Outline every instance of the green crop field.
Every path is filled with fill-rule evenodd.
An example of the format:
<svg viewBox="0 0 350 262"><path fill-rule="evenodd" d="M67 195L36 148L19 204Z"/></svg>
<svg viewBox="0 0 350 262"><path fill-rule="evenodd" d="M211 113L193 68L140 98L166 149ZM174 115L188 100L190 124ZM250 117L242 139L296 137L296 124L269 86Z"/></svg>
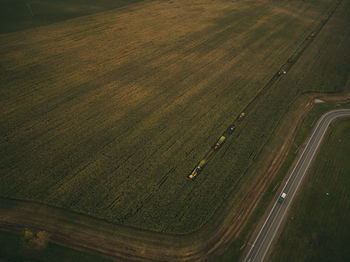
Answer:
<svg viewBox="0 0 350 262"><path fill-rule="evenodd" d="M284 229L277 243L274 248L269 261L348 261L350 257L348 246L350 230L350 199L348 190L350 186L350 167L349 163L350 147L350 121L347 119L337 121L332 125L318 156L315 162L306 177L304 184L293 205L290 212Z"/></svg>
<svg viewBox="0 0 350 262"><path fill-rule="evenodd" d="M206 224L229 196L238 208L231 212L242 213L246 204L244 194L260 179L250 169L283 117L297 97L306 92L343 92L350 73L350 55L347 50L350 43L349 20L349 1L342 1L333 16L288 73L269 89L262 90L277 71L298 49L300 45L336 5L336 1L215 1L201 0L195 1L176 0L140 2L124 8L111 10L9 34L0 35L1 138L0 179L0 196L38 201L88 214L121 224L160 232L185 233L197 230ZM246 118L215 155L194 182L185 177L206 154L225 130L258 93L262 94L249 107Z"/></svg>

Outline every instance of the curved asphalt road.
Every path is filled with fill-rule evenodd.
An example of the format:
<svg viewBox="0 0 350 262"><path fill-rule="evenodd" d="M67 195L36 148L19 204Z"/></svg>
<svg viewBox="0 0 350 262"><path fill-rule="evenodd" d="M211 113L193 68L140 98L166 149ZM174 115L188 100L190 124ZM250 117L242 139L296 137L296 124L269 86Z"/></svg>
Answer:
<svg viewBox="0 0 350 262"><path fill-rule="evenodd" d="M268 250L277 232L282 221L286 214L289 207L293 200L295 194L316 153L318 148L321 143L330 123L339 118L344 117L350 117L350 109L343 109L339 110L334 110L327 113L322 116L317 123L309 140L287 181L281 192L287 193L286 199L281 204L276 201L249 251L244 260L246 262L257 262L263 261Z"/></svg>

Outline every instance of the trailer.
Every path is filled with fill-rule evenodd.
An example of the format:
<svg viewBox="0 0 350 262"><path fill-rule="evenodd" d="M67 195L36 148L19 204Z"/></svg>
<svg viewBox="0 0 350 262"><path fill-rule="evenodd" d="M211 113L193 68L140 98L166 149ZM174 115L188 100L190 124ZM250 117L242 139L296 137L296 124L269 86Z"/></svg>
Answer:
<svg viewBox="0 0 350 262"><path fill-rule="evenodd" d="M226 138L224 137L226 136L221 136L219 140L217 142L214 147L214 150L218 150L224 142Z"/></svg>

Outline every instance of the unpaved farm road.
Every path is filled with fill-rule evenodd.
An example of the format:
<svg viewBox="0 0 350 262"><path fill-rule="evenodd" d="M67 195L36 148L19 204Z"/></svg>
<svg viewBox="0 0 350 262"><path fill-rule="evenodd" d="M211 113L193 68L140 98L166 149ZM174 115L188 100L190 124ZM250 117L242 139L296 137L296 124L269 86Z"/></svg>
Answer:
<svg viewBox="0 0 350 262"><path fill-rule="evenodd" d="M276 201L263 225L250 249L244 260L246 262L256 262L264 261L267 252L280 226L280 225L287 213L288 209L292 202L295 194L299 187L320 145L330 123L339 118L346 117L350 117L350 109L344 109L340 110L334 110L327 113L322 116L315 127L312 134L301 155L293 169L281 193L283 192L287 194L286 198L281 204Z"/></svg>
<svg viewBox="0 0 350 262"><path fill-rule="evenodd" d="M41 230L45 230L51 234L51 242L85 251L89 251L99 254L117 261L192 261L197 260L203 256L203 250L199 250L195 242L191 245L192 240L190 236L176 236L143 231L131 228L124 227L113 224L91 217L54 207L28 201L23 201L4 199L0 199L0 230L16 232L22 231L26 227Z"/></svg>

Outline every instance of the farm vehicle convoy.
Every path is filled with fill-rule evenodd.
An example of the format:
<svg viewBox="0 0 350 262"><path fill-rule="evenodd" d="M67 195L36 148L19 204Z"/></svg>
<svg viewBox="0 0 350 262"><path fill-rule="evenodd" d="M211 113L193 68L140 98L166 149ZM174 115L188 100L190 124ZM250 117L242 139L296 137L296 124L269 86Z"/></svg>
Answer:
<svg viewBox="0 0 350 262"><path fill-rule="evenodd" d="M206 158L208 158L215 152L221 148L227 138L224 135L227 133L230 135L233 133L236 128L236 127L233 123L229 128L218 140L214 146L212 151L211 151L207 154ZM199 163L188 176L189 179L194 180L196 179L199 174L207 164L208 160L204 159L199 162ZM282 204L287 196L287 193L283 192L282 193L279 197L277 202L281 204ZM237 119L238 121L242 121L245 117L247 115L243 112L242 112Z"/></svg>
<svg viewBox="0 0 350 262"><path fill-rule="evenodd" d="M203 169L206 164L207 164L207 160L204 159L199 162L199 163L188 176L189 179L194 180L195 180L198 175ZM216 143L213 148L213 151L209 152L209 153L207 156L211 155L213 152L219 150L224 143L226 139L226 138L223 134ZM225 133L227 132L230 136L233 133L236 128L236 127L233 123ZM240 121L242 121L246 115L243 111L239 116L237 120Z"/></svg>
<svg viewBox="0 0 350 262"><path fill-rule="evenodd" d="M187 177L193 180L197 177L197 176L203 169L207 162L204 158L203 160L200 161L200 162ZM213 150L208 153L206 157L208 157L212 155L214 150L214 152L220 149L224 142L225 142L226 138L224 135L222 135L216 143L213 148ZM278 78L286 74L287 73L286 69L281 68L276 74ZM234 124L229 127L229 129L223 134L228 133L230 135L233 133L236 128ZM243 112L238 116L237 121L239 122L243 120L245 118L246 114L247 113ZM292 64L293 60L291 57L289 60L288 58L288 62ZM313 38L314 34L312 34Z"/></svg>

